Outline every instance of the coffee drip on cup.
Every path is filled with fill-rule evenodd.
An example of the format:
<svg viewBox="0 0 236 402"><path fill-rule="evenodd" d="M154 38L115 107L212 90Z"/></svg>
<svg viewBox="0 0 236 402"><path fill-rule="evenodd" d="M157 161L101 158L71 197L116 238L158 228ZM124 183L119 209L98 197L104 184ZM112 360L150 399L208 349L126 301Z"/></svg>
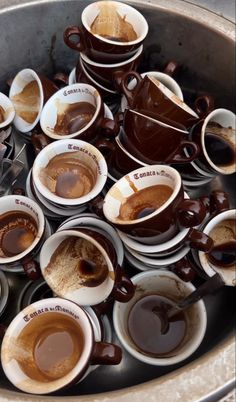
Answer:
<svg viewBox="0 0 236 402"><path fill-rule="evenodd" d="M29 82L22 90L20 93L16 94L12 97L12 101L15 108L16 112L18 115L20 117L28 123L32 124L35 120L39 112L40 104L40 93L38 84L36 80L32 80L34 81Z"/></svg>
<svg viewBox="0 0 236 402"><path fill-rule="evenodd" d="M211 121L206 125L205 141L205 145L207 153L214 164L218 166L228 166L235 165L236 161L236 130L231 127L224 127L218 123Z"/></svg>
<svg viewBox="0 0 236 402"><path fill-rule="evenodd" d="M2 108L0 104L0 123L3 123L5 119L5 109L4 111L3 106Z"/></svg>
<svg viewBox="0 0 236 402"><path fill-rule="evenodd" d="M226 219L218 224L211 230L210 235L214 241L214 246L212 250L206 255L210 263L219 268L229 269L236 270L236 221L232 219Z"/></svg>

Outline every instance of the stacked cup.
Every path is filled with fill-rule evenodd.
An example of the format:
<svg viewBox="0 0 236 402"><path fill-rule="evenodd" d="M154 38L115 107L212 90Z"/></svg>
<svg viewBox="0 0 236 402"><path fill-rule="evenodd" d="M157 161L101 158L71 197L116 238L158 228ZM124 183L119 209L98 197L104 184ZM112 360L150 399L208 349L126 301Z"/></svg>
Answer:
<svg viewBox="0 0 236 402"><path fill-rule="evenodd" d="M100 152L92 145L84 141L75 139L70 139L56 141L45 147L37 156L34 162L32 169L29 173L26 188L27 194L35 199L42 207L45 214L52 218L61 218L71 216L85 210L88 202L97 196L102 190L105 184L107 177L107 166L104 158Z"/></svg>
<svg viewBox="0 0 236 402"><path fill-rule="evenodd" d="M182 181L178 171L168 165L154 165L140 168L129 173L114 184L105 196L103 207L103 212L107 220L117 228L126 250L126 256L131 265L142 270L170 266L180 261L185 265L185 257L191 248L206 251L210 250L212 246L212 240L205 234L201 232L195 227L201 224L206 216L206 208L202 200L192 200L184 193Z"/></svg>
<svg viewBox="0 0 236 402"><path fill-rule="evenodd" d="M72 76L79 82L86 82L94 85L104 96L104 101L109 103L114 101L114 95L117 95L120 91L121 78L123 74L131 70L136 70L143 50L143 43L148 31L148 24L142 14L132 7L126 4L115 1L98 1L87 6L83 11L81 16L82 28L75 26L68 26L64 32L64 42L72 49L80 52L80 58L76 68L76 72L72 71ZM76 36L77 42L71 39Z"/></svg>

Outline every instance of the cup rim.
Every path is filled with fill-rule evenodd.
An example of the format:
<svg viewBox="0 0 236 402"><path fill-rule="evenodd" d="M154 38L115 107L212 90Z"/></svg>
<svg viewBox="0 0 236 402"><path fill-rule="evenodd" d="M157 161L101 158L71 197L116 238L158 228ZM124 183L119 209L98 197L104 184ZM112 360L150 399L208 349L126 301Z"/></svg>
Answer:
<svg viewBox="0 0 236 402"><path fill-rule="evenodd" d="M9 333L12 334L18 329L20 324L23 320L24 315L32 313L32 309L34 310L47 308L50 304L56 307L64 306L63 309L70 309L73 311L77 311L80 318L80 323L82 317L84 329L83 330L83 334L86 328L86 337L83 337L86 341L84 352L83 360L79 359L76 364L69 373L57 380L46 382L41 382L42 386L41 390L39 389L33 391L34 394L47 394L63 388L81 377L88 367L92 351L92 347L94 342L94 336L91 322L86 312L77 304L69 300L57 297L40 300L29 305L19 312L13 319L8 327L2 343L2 350L10 345L7 344L9 336ZM26 392L32 392L32 386L34 384L25 387L24 381L16 384L15 371L8 367L4 359L5 354L2 353L2 364L4 372L9 380L18 388ZM24 328L28 325L27 321L19 332L19 335ZM48 384L54 385L48 392L47 388ZM59 310L55 312L62 314L68 314L65 312ZM32 382L35 381L31 379Z"/></svg>
<svg viewBox="0 0 236 402"><path fill-rule="evenodd" d="M76 137L82 134L89 129L97 118L99 114L102 107L102 100L100 95L97 89L92 86L93 85L82 83L73 83L75 84L68 85L62 88L50 97L43 107L42 112L40 118L40 125L43 131L48 137L59 140L64 139L71 139ZM74 91L82 88L90 90L93 94L96 99L96 110L92 118L87 125L73 133L64 135L60 135L53 132L47 126L45 122L47 114L49 113L49 109L56 99L60 97L64 92L69 91ZM78 98L81 96L78 92Z"/></svg>
<svg viewBox="0 0 236 402"><path fill-rule="evenodd" d="M93 145L89 143L82 140L76 139L64 139L53 142L45 147L36 157L32 169L32 176L35 186L44 198L48 199L50 201L65 205L72 206L84 204L94 198L103 188L107 179L107 174L108 168L105 159L99 150ZM47 189L41 182L39 175L39 169L42 168L41 161L44 156L52 151L53 155L48 158L48 162L55 156L64 152L55 153L56 150L62 146L64 146L64 151L65 153L67 143L77 146L89 148L92 154L99 157L99 163L101 170L101 174L97 178L96 183L94 187L90 192L85 195L81 197L72 199L60 197L54 194ZM97 182L99 178L99 182Z"/></svg>
<svg viewBox="0 0 236 402"><path fill-rule="evenodd" d="M141 54L143 50L143 45L141 45L136 51L134 55L130 58L122 62L109 64L110 63L98 63L89 59L89 58L84 52L80 52L80 56L83 62L84 62L94 67L98 67L107 69L112 68L112 69L122 67L132 62L138 58Z"/></svg>
<svg viewBox="0 0 236 402"><path fill-rule="evenodd" d="M211 167L217 172L224 175L229 175L235 172L235 165L227 172L226 170L221 168L213 163L211 159L210 159L206 150L205 143L205 132L207 125L212 119L216 115L219 113L224 113L230 115L235 121L235 114L231 111L227 109L223 108L219 108L214 110L210 113L207 116L204 120L203 123L201 130L201 140L202 148L204 156Z"/></svg>
<svg viewBox="0 0 236 402"><path fill-rule="evenodd" d="M139 160L127 151L125 147L123 145L120 140L119 136L118 134L115 138L115 140L118 146L127 156L138 164L142 166L143 167L149 166L148 165L148 164L143 162Z"/></svg>
<svg viewBox="0 0 236 402"><path fill-rule="evenodd" d="M43 274L46 266L45 259L45 249L51 246L51 242L55 240L62 238L61 242L57 245L53 252L50 251L50 258L55 250L62 241L67 237L72 237L72 236L85 239L91 243L97 248L104 258L108 268L108 272L115 272L113 265L108 254L104 248L100 244L100 243L91 236L79 230L67 229L56 232L47 239L44 243L41 249L39 258L42 275L50 288L60 297L65 298L74 302L81 306L88 305L92 306L97 304L105 300L110 294L113 288L115 280L109 281L110 283L106 284L106 288L102 296L98 297L98 288L104 284L108 277L101 284L96 287L96 297L92 302L88 303L83 301L84 293L83 293L78 300L78 294L73 297L73 300L71 295L69 296L60 291L62 289L57 289L54 285L48 282L47 275ZM91 289L88 286L87 289ZM95 288L93 286L93 292Z"/></svg>
<svg viewBox="0 0 236 402"><path fill-rule="evenodd" d="M0 92L0 105L3 109L5 113L8 108L9 110L10 108L10 112L7 118L2 122L0 122L0 129L3 129L9 125L13 120L15 116L15 110L12 102L9 97L7 97L4 93ZM5 111L5 107L7 107L7 108Z"/></svg>
<svg viewBox="0 0 236 402"><path fill-rule="evenodd" d="M127 4L116 1L112 1L112 3L117 5L118 6L124 6L129 10L136 15L136 19L137 18L143 22L144 26L144 31L142 35L140 36L135 40L127 42L119 42L110 40L103 37L97 34L96 35L92 34L95 37L106 43L110 44L115 45L121 48L125 46L138 44L139 43L144 40L148 32L149 27L147 22L143 15L137 10L133 7ZM93 3L84 8L84 9L81 15L81 17L82 23L88 32L90 32L90 27L87 22L86 19L86 14L90 8L94 8L94 7ZM97 1L95 4L103 3L105 2L103 1Z"/></svg>
<svg viewBox="0 0 236 402"><path fill-rule="evenodd" d="M124 176L115 183L113 185L109 190L105 196L104 201L103 208L103 212L106 218L111 222L118 225L123 226L132 226L139 223L146 222L158 215L168 207L179 193L181 189L182 184L180 175L178 171L170 166L166 165L154 164L156 165L148 165L144 167L139 168L130 172ZM122 220L117 217L111 216L110 211L109 204L110 206L109 197L113 198L109 195L114 191L114 188L118 187L119 189L120 184L129 183L129 179L130 175L139 174L144 172L148 169L146 168L150 168L150 170L161 170L165 169L166 171L171 172L172 178L174 175L175 181L176 179L175 187L171 195L166 202L157 209L152 213L144 217L138 219L130 220Z"/></svg>
<svg viewBox="0 0 236 402"><path fill-rule="evenodd" d="M199 314L201 317L201 330L198 334L198 338L189 346L185 352L184 351L177 355L172 357L152 357L145 355L140 352L134 347L130 346L126 338L122 333L119 327L118 318L119 314L119 307L120 303L115 300L113 311L113 324L117 335L120 341L123 346L132 356L145 363L161 366L165 366L175 364L181 362L193 354L200 345L204 337L206 331L207 323L207 316L205 304L202 299L195 303L198 307ZM141 284L143 278L149 278L155 276L164 276L179 282L185 286L191 293L196 289L194 285L190 282L185 282L181 280L178 276L171 272L166 270L161 269L157 270L153 269L151 270L143 271L137 274L131 278L132 282L136 285ZM123 308L127 307L127 303ZM133 301L131 300L128 304Z"/></svg>
<svg viewBox="0 0 236 402"><path fill-rule="evenodd" d="M31 245L24 251L14 256L10 257L0 257L0 264L9 264L20 261L21 260L27 255L31 253L41 240L45 230L46 221L43 212L41 208L35 201L28 197L19 195L20 196L14 195L7 195L0 199L0 206L2 202L6 203L11 200L17 200L17 199L21 202L27 203L32 206L38 215L38 222L37 226L38 232L37 230L37 235ZM5 213L13 211L11 210L13 209L6 211Z"/></svg>
<svg viewBox="0 0 236 402"><path fill-rule="evenodd" d="M44 101L44 96L43 87L40 79L38 75L33 69L27 68L22 70L21 70L17 73L12 82L9 92L9 97L11 101L11 99L13 90L13 85L20 75L25 74L31 74L33 78L37 82L39 89L40 97L40 101L38 113L36 118L33 123L28 123L23 119L16 114L18 113L15 113L15 117L14 118L13 123L18 130L23 133L26 133L32 130L37 124L39 122L43 107ZM22 120L24 123L24 127L22 127Z"/></svg>
<svg viewBox="0 0 236 402"><path fill-rule="evenodd" d="M83 64L82 58L80 56L79 58L79 62L84 74L85 74L90 81L100 88L102 89L100 90L106 91L110 94L112 95L116 95L119 93L117 92L112 90L105 87L98 82L92 77L91 76L87 71L84 65ZM81 52L80 55L81 56Z"/></svg>
<svg viewBox="0 0 236 402"><path fill-rule="evenodd" d="M180 260L187 255L190 250L190 246L184 246L180 249L170 255L157 257L153 258L146 256L136 252L137 251L132 250L132 248L125 246L128 251L134 258L138 260L142 263L152 265L154 269L163 266L167 266L171 264L175 263Z"/></svg>
<svg viewBox="0 0 236 402"><path fill-rule="evenodd" d="M202 268L208 276L212 276L216 274L216 273L220 274L220 275L227 286L236 286L236 274L235 270L223 269L217 267L210 263L206 257L206 253L202 251L198 251L197 253L200 264ZM208 235L215 226L219 223L227 219L231 219L235 219L236 215L236 209L231 208L221 212L214 216L209 219L202 228L203 233Z"/></svg>

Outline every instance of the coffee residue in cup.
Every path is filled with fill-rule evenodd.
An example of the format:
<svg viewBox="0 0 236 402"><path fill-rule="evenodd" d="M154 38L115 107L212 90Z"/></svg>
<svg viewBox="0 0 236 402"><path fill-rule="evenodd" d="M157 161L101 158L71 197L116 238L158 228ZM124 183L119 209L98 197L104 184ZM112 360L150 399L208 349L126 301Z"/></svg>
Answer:
<svg viewBox="0 0 236 402"><path fill-rule="evenodd" d="M22 90L22 91L12 97L12 101L17 115L27 122L27 123L32 124L36 119L39 112L40 104L40 93L39 86L36 80L33 80L26 85Z"/></svg>
<svg viewBox="0 0 236 402"><path fill-rule="evenodd" d="M232 269L236 271L236 219L228 219L221 222L215 226L209 234L209 236L213 239L214 243L213 249L207 254L207 257L210 263L211 263L218 268L228 269Z"/></svg>
<svg viewBox="0 0 236 402"><path fill-rule="evenodd" d="M116 6L111 2L108 4L99 4L99 13L93 22L90 28L92 34L101 36L106 39L118 42L130 42L135 41L138 37L133 27L130 23L126 21L126 15L123 17L120 16Z"/></svg>
<svg viewBox="0 0 236 402"><path fill-rule="evenodd" d="M205 145L206 151L208 155L211 160L216 166L223 167L231 166L236 164L236 130L231 127L224 127L219 124L215 122L209 122L206 127L205 134Z"/></svg>
<svg viewBox="0 0 236 402"><path fill-rule="evenodd" d="M137 191L127 198L124 201L121 205L120 208L118 219L125 220L132 220L144 218L154 212L164 204L169 198L173 192L172 188L166 185L154 185Z"/></svg>
<svg viewBox="0 0 236 402"><path fill-rule="evenodd" d="M88 102L78 102L70 104L66 104L61 102L57 98L56 102L57 112L57 120L55 125L53 129L53 132L59 135L67 135L72 134L84 128L92 119L94 115L96 110L95 106Z"/></svg>
<svg viewBox="0 0 236 402"><path fill-rule="evenodd" d="M69 316L65 314L54 312L47 312L36 316L27 323L17 338L13 339L9 353L9 360L15 359L25 374L31 379L42 382L48 382L56 380L65 376L73 369L78 362L82 353L84 346L84 335L78 322Z"/></svg>
<svg viewBox="0 0 236 402"><path fill-rule="evenodd" d="M161 329L162 327L162 323L160 317L152 311L154 308L167 309L172 307L173 302L167 298L156 294L150 294L143 297L136 302L131 309L128 316L128 320L127 324L129 336L136 347L141 353L152 357L165 357L172 356L177 350L182 343L185 337L187 328L187 321L184 312L181 312L169 319L169 328L166 333L162 333Z"/></svg>
<svg viewBox="0 0 236 402"><path fill-rule="evenodd" d="M57 155L50 160L46 167L41 169L40 172L39 177L43 185L51 192L62 198L72 199L79 198L89 193L93 188L96 182L97 174L93 169L80 160L81 156L79 152L68 152L66 153L62 153Z"/></svg>
<svg viewBox="0 0 236 402"><path fill-rule="evenodd" d="M58 289L61 295L66 295L67 292L72 292L82 287L96 287L105 281L109 274L108 267L104 257L95 245L86 239L72 236L63 240L53 253L47 266L44 271L44 275L49 285L52 284L51 288Z"/></svg>
<svg viewBox="0 0 236 402"><path fill-rule="evenodd" d="M21 211L11 211L0 215L0 258L7 258L12 257L19 254L23 252L31 246L37 235L38 229L36 222L31 215Z"/></svg>
<svg viewBox="0 0 236 402"><path fill-rule="evenodd" d="M0 106L0 123L3 123L5 119L5 111L1 105Z"/></svg>

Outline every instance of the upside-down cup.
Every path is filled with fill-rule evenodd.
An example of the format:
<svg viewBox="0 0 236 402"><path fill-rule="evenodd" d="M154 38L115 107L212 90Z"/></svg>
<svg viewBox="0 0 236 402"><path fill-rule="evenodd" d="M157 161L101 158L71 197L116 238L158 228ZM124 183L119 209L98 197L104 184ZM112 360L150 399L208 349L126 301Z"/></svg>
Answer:
<svg viewBox="0 0 236 402"><path fill-rule="evenodd" d="M40 255L40 265L43 277L54 292L59 296L75 302L82 306L93 306L103 302L109 297L122 302L126 302L130 300L134 293L134 286L117 262L117 258L116 253L112 244L104 235L90 229L85 228L81 229L62 230L51 236L43 245ZM65 253L66 244L70 245Z"/></svg>
<svg viewBox="0 0 236 402"><path fill-rule="evenodd" d="M103 212L107 220L114 225L118 229L125 233L130 237L142 242L142 239L149 238L155 243L162 243L174 237L182 227L193 227L198 225L202 222L206 215L206 209L203 203L199 200L184 199L184 192L181 177L175 169L169 166L163 165L153 165L140 168L131 172L122 178L113 185L104 198ZM168 190L169 194L164 197L162 205L156 204L160 197L163 189ZM123 206L129 196L133 196L131 204L126 203L126 211ZM153 193L155 187L157 192Z"/></svg>
<svg viewBox="0 0 236 402"><path fill-rule="evenodd" d="M119 128L114 120L105 117L103 102L99 93L94 87L88 84L80 83L76 83L65 87L60 90L50 98L43 108L40 120L40 124L43 131L47 136L55 140L62 139L76 138L87 141L95 139L101 128L111 132L115 136L118 132ZM81 112L81 116L86 115L90 115L91 118L86 121L86 124L82 125L80 119L79 104L83 105L83 109ZM69 117L70 109L73 105L78 106L77 118L71 115L71 120ZM63 118L67 118L67 123L64 122Z"/></svg>
<svg viewBox="0 0 236 402"><path fill-rule="evenodd" d="M99 1L88 5L83 11L81 16L82 24L82 28L75 26L70 26L65 29L64 34L64 41L71 49L83 52L96 62L103 63L116 63L121 62L131 57L144 40L148 32L148 25L146 20L143 15L131 6L121 2L113 1ZM119 30L119 34L117 37L117 20L122 19L126 23L130 24L136 34L136 38L131 38L124 30L124 28ZM93 24L101 12L102 20L99 28L93 31ZM78 41L70 40L76 36ZM112 12L112 18L108 15Z"/></svg>
<svg viewBox="0 0 236 402"><path fill-rule="evenodd" d="M28 306L17 315L8 327L3 339L1 353L1 361L4 372L13 385L24 392L36 394L49 394L82 381L93 369L96 364L108 365L119 364L122 358L122 352L120 347L114 344L101 341L101 336L96 336L97 329L84 309L70 301L56 297L38 301ZM60 358L54 361L50 359L51 354ZM61 347L60 338L64 343L64 348ZM48 351L47 344L50 344L50 354ZM65 349L65 343L71 347Z"/></svg>

